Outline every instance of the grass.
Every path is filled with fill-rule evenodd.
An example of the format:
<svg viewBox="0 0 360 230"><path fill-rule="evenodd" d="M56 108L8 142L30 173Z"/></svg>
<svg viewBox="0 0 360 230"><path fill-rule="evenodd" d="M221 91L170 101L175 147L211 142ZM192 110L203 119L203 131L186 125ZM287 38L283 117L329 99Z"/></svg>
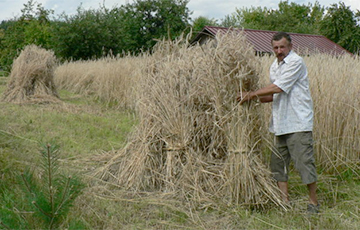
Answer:
<svg viewBox="0 0 360 230"><path fill-rule="evenodd" d="M40 157L39 153L40 145L44 143L55 143L59 146L61 153L61 170L68 174L88 171L89 169L94 167L92 162L90 156L94 157L108 151L121 148L125 142L127 135L132 128L136 121L132 113L127 111L121 111L105 107L96 100L87 98L81 98L76 95L63 91L60 96L66 104L62 105L40 105L28 104L20 105L8 103L2 103L0 127L0 175L1 181L0 195L4 200L1 206L8 206L7 210L13 210L14 207L24 207L18 204L23 203L24 197L18 196L20 188L17 186L20 173L29 166L37 166L40 162ZM6 88L5 83L0 85L0 94ZM0 216L1 221L4 217L4 212ZM70 221L71 225L79 226Z"/></svg>
<svg viewBox="0 0 360 230"><path fill-rule="evenodd" d="M130 113L107 109L95 104L95 101L80 99L76 96L73 98L61 96L69 93L60 92L60 96L67 103L73 103L74 106L40 105L25 105L7 104L6 109L2 109L1 113L3 122L7 127L1 131L3 135L11 135L15 140L20 140L28 146L37 143L50 142L54 141L61 146L63 152L69 153L68 157L78 156L85 153L89 154L98 150L108 151L114 148L116 149L122 147L128 133L134 123L134 116ZM81 107L85 104L86 108L85 112Z"/></svg>

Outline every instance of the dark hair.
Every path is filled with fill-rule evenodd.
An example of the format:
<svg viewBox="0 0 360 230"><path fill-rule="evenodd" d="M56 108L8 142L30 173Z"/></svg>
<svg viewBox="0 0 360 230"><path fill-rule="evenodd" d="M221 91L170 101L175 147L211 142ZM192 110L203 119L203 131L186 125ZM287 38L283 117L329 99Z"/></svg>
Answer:
<svg viewBox="0 0 360 230"><path fill-rule="evenodd" d="M277 33L273 35L272 40L273 41L278 41L282 39L283 38L285 38L290 44L291 42L291 38L289 34L284 32L277 32Z"/></svg>

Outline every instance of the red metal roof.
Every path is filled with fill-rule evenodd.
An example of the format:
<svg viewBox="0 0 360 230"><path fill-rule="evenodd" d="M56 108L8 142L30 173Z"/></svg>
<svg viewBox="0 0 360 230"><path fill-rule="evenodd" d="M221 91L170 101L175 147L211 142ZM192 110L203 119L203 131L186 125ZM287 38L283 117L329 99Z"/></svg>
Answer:
<svg viewBox="0 0 360 230"><path fill-rule="evenodd" d="M299 53L303 54L307 54L316 52L334 54L332 55L352 54L342 47L325 37L321 35L316 35L293 33L288 33L291 37L293 45L293 50ZM244 31L247 41L251 43L254 47L255 51L260 52L266 52L270 53L273 52L271 44L271 40L273 35L278 32L274 31L258 30L246 29L232 28L232 30L237 31ZM195 37L193 41L199 40L203 36L214 36L218 33L225 33L230 29L225 27L221 27L205 26L202 31Z"/></svg>

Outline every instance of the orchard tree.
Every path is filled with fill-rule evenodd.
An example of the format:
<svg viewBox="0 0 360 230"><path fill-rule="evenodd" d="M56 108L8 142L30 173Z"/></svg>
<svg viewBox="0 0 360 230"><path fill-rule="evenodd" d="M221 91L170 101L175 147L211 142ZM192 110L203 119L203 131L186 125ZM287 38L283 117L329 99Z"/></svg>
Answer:
<svg viewBox="0 0 360 230"><path fill-rule="evenodd" d="M194 33L198 33L206 26L219 26L219 24L216 19L211 19L207 17L202 16L198 16L200 17L195 18L192 23L192 28Z"/></svg>
<svg viewBox="0 0 360 230"><path fill-rule="evenodd" d="M220 26L227 27L235 27L240 28L242 27L241 24L242 19L238 17L241 17L238 13L233 13L229 15L225 15L224 19L221 20ZM236 12L240 11L237 9L236 9Z"/></svg>
<svg viewBox="0 0 360 230"><path fill-rule="evenodd" d="M279 30L283 31L292 32L312 34L319 34L319 23L323 16L325 8L321 7L319 3L315 1L314 5L310 3L307 5L302 4L302 5L293 2L283 1L278 4L279 10L275 11L272 11L272 30Z"/></svg>
<svg viewBox="0 0 360 230"><path fill-rule="evenodd" d="M228 27L242 27L248 29L264 29L268 30L269 28L269 24L268 20L271 16L271 11L269 10L265 7L264 8L258 7L250 7L252 8L248 8L236 9L235 13L225 16L225 18L222 22L222 25Z"/></svg>
<svg viewBox="0 0 360 230"><path fill-rule="evenodd" d="M190 12L187 6L188 0L136 0L133 4L129 4L121 6L120 17L123 23L121 28L124 35L123 37L124 41L127 45L124 47L127 51L138 52L142 50L150 50L156 42L156 39L161 39L165 38L169 39L173 39L179 36L187 28L189 28Z"/></svg>
<svg viewBox="0 0 360 230"><path fill-rule="evenodd" d="M1 40L0 39L2 49L0 51L0 66L6 70L10 70L13 59L17 56L20 50L27 45L32 44L40 46L44 48L51 48L50 16L54 12L51 10L47 10L43 7L42 7L41 3L37 3L33 0L29 0L28 3L24 4L24 8L20 11L22 12L21 17L12 19L6 22L2 22L3 30L3 34Z"/></svg>
<svg viewBox="0 0 360 230"><path fill-rule="evenodd" d="M98 58L107 54L138 53L144 50L150 50L156 42L156 39L168 38L172 39L178 36L188 27L189 11L186 5L188 1L182 0L138 0L133 3L120 6L110 10L103 7L98 10L85 10L81 7L78 8L77 14L72 16L62 15L60 20L54 22L54 37L55 53L59 56L64 58L83 59Z"/></svg>
<svg viewBox="0 0 360 230"><path fill-rule="evenodd" d="M69 16L64 14L60 16L60 20L54 21L53 24L53 38L54 50L57 56L66 59L72 58L73 60L97 58L107 54L109 45L111 42L111 30L112 24L107 20L106 13L103 8L98 10L86 10L79 6L75 15Z"/></svg>
<svg viewBox="0 0 360 230"><path fill-rule="evenodd" d="M37 2L33 0L29 0L27 3L23 4L25 8L21 9L21 13L20 20L30 21L32 20L36 20L40 22L40 23L44 23L49 22L49 15L53 14L55 12L52 10L47 10L43 7L41 3L37 3Z"/></svg>
<svg viewBox="0 0 360 230"><path fill-rule="evenodd" d="M322 34L331 40L335 42L351 52L358 53L360 49L360 28L359 24L360 18L360 12L355 13L347 6L342 2L338 4L333 4L327 8L327 12L323 20L321 21L320 28Z"/></svg>
<svg viewBox="0 0 360 230"><path fill-rule="evenodd" d="M257 7L238 9L233 14L226 16L222 23L223 26L228 26L241 27L249 29L254 29L278 31L313 34L321 34L353 53L359 54L360 46L360 13L358 9L356 13L342 2L330 6L326 8L322 6L316 1L314 4L302 5L296 3L285 1L281 1L278 5L278 9L272 9Z"/></svg>
<svg viewBox="0 0 360 230"><path fill-rule="evenodd" d="M290 3L287 1L281 1L278 5L279 9L275 10L266 8L256 7L236 9L236 12L231 15L225 17L224 26L232 26L241 27L249 29L256 29L280 31L317 34L318 33L319 21L324 13L324 7L321 7L319 3L315 1L314 5L310 3L307 5L302 5L295 3Z"/></svg>
<svg viewBox="0 0 360 230"><path fill-rule="evenodd" d="M207 17L202 16L198 16L200 17L195 18L192 23L192 33L190 39L190 40L194 38L198 33L200 33L205 26L219 26L216 19L211 19Z"/></svg>

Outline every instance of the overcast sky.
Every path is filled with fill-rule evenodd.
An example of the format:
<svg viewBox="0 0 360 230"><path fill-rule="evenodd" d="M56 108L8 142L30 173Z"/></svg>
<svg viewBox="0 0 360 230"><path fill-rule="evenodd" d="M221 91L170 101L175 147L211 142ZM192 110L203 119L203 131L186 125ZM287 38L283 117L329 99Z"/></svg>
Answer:
<svg viewBox="0 0 360 230"><path fill-rule="evenodd" d="M276 9L280 0L206 0L190 0L187 6L193 12L191 18L193 19L199 16L204 16L215 19L222 19L226 15L233 13L238 8L240 9L244 7L249 8L253 6L256 7L264 7ZM132 3L134 0L36 0L37 3L41 3L45 9L51 9L55 11L55 15L58 15L64 12L68 15L76 13L76 9L82 4L83 8L88 9L97 9L104 3L107 8L112 8L115 6L120 6L126 3ZM9 19L20 15L24 4L28 2L28 0L0 0L0 21ZM360 0L342 0L346 6L350 6L352 11L360 10ZM318 0L321 6L327 7L335 3L339 3L341 0ZM289 2L295 2L299 4L306 4L310 3L314 4L315 0L289 0Z"/></svg>

